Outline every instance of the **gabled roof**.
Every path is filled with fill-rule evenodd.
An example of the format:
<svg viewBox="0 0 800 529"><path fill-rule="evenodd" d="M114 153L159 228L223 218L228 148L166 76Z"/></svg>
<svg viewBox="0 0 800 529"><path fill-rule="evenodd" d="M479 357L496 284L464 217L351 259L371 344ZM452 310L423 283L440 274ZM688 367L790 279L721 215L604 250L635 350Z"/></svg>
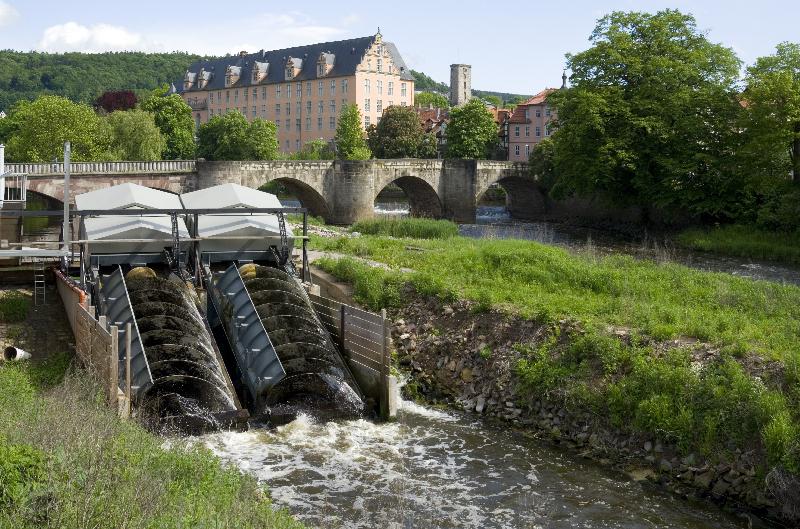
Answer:
<svg viewBox="0 0 800 529"><path fill-rule="evenodd" d="M291 81L298 81L318 79L316 63L322 53L334 55L333 66L324 77L332 77L353 75L365 54L375 40L375 35L339 41L320 43L270 51L262 50L258 52L195 62L189 66L188 72L198 72L202 69L213 72L212 79L201 89L194 86L187 91L214 90L225 89L225 73L228 66L241 67L241 77L234 87L250 86L285 82L285 71L284 66L291 57L302 61L301 70ZM382 41L401 77L404 81L414 79L394 44L390 42ZM266 77L259 82L253 84L252 71L255 62L267 63L281 65L281 68L270 68ZM183 92L183 77L175 85L179 87L179 92Z"/></svg>
<svg viewBox="0 0 800 529"><path fill-rule="evenodd" d="M259 208L282 208L281 203L275 195L232 183L227 183L180 195L180 200L187 209L230 208L244 207Z"/></svg>
<svg viewBox="0 0 800 529"><path fill-rule="evenodd" d="M530 118L526 119L525 116L525 111L527 107L532 106L541 105L545 103L548 96L558 90L554 88L546 88L520 104L515 108L509 120L510 123L530 123Z"/></svg>
<svg viewBox="0 0 800 529"><path fill-rule="evenodd" d="M76 195L75 200L78 210L107 210L139 208L144 209L170 209L181 210L182 206L178 195L132 183L126 183Z"/></svg>

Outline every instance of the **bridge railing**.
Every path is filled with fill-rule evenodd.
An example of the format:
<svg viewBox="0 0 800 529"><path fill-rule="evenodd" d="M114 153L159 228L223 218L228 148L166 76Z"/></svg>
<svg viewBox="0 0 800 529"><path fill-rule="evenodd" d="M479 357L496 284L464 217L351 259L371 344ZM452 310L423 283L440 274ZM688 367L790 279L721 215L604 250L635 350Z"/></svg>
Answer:
<svg viewBox="0 0 800 529"><path fill-rule="evenodd" d="M74 162L70 164L71 174L133 174L154 173L158 174L196 172L196 160L165 160L163 161L119 161L97 162ZM64 163L7 163L5 166L6 170L16 173L24 173L30 176L43 175L64 174Z"/></svg>

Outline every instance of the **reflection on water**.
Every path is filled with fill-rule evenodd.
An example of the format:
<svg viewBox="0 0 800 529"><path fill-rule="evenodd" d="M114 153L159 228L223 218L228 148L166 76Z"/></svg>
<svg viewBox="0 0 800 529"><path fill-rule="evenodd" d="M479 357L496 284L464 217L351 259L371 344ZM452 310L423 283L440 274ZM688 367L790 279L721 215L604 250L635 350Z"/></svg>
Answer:
<svg viewBox="0 0 800 529"><path fill-rule="evenodd" d="M317 423L305 416L275 430L255 429L245 433L223 432L201 438L215 452L266 483L276 504L289 510L306 523L323 528L532 528L536 527L559 528L705 528L744 527L741 521L706 504L694 504L647 488L622 476L542 445L519 432L487 426L466 416L441 412L403 401L396 423L377 424L363 420Z"/></svg>
<svg viewBox="0 0 800 529"><path fill-rule="evenodd" d="M61 233L63 217L22 217L22 235L21 242L59 241L61 237ZM58 201L48 199L40 195L28 192L26 202L26 211L59 210L63 208L63 204Z"/></svg>

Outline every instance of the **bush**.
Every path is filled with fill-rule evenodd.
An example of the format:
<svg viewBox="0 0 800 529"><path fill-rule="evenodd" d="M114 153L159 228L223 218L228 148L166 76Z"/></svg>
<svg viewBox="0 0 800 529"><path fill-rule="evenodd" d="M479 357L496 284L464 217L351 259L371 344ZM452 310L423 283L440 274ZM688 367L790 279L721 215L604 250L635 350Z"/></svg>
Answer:
<svg viewBox="0 0 800 529"><path fill-rule="evenodd" d="M404 238L429 239L446 239L458 235L458 225L448 220L439 220L420 218L406 218L400 219L382 218L359 221L351 226L351 231L358 232L368 235L380 235Z"/></svg>
<svg viewBox="0 0 800 529"><path fill-rule="evenodd" d="M42 451L27 445L7 443L4 439L0 437L0 509L11 509L25 502L33 491L41 487L45 477L45 455Z"/></svg>
<svg viewBox="0 0 800 529"><path fill-rule="evenodd" d="M26 319L30 305L30 301L29 296L17 291L10 291L3 294L0 298L0 322L9 323L21 322Z"/></svg>

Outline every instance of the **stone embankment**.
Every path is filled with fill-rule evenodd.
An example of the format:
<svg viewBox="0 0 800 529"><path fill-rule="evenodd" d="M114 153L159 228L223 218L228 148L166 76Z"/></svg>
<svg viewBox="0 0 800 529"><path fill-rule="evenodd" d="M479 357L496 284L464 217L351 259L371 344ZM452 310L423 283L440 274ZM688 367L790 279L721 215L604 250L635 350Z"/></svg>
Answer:
<svg viewBox="0 0 800 529"><path fill-rule="evenodd" d="M680 455L676 448L655 437L622 431L610 425L609 419L591 411L578 409L565 403L530 396L523 390L515 370L520 354L513 346L520 343L534 344L541 343L550 330L538 323L492 311L477 314L469 301L443 305L439 301L416 299L394 314L393 338L400 370L410 372L410 380L404 389L408 397L457 407L492 420L505 421L525 432L571 450L582 456L625 472L634 479L651 482L685 497L708 497L715 501L777 520L799 522L800 518L797 491L780 482L784 478L772 471L766 477L758 469L764 460L755 451L746 453L738 451L728 460L711 460L694 453ZM567 336L574 324L562 320L560 336Z"/></svg>

